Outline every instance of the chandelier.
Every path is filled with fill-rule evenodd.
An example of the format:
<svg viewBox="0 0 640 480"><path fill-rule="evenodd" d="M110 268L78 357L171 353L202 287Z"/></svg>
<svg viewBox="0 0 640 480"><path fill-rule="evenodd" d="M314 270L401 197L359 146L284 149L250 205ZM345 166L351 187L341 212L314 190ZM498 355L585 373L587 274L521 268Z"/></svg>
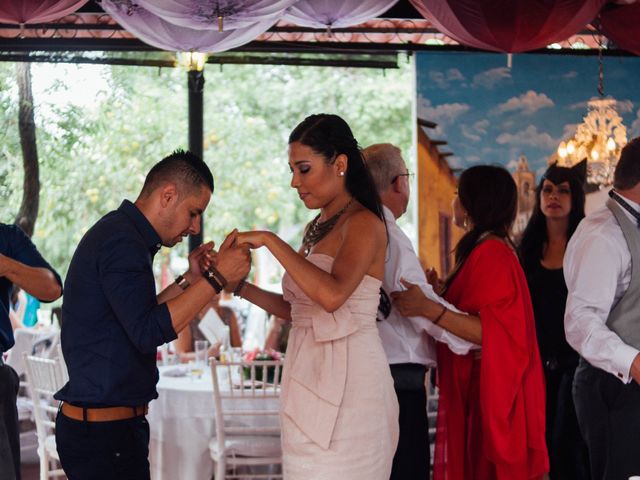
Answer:
<svg viewBox="0 0 640 480"><path fill-rule="evenodd" d="M588 103L588 112L583 121L577 128L575 135L569 139L562 141L558 146L556 159L559 166L570 167L587 158L587 183L603 188L613 184L613 174L622 149L627 144L627 132L621 117L616 110L616 100L610 97L604 97L604 81L602 57L602 46L600 46L598 58L599 64L599 73L598 90L600 97L592 98Z"/></svg>

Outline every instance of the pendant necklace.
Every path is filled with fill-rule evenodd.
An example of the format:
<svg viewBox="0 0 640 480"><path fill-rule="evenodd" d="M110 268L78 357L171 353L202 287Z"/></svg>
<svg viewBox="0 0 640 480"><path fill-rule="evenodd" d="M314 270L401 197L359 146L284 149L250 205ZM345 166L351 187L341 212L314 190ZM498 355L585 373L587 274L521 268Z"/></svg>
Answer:
<svg viewBox="0 0 640 480"><path fill-rule="evenodd" d="M306 232L303 239L304 255L308 256L313 246L315 245L330 232L340 218L352 203L352 198L343 208L330 218L324 222L320 222L319 219L321 214L319 214L313 219Z"/></svg>

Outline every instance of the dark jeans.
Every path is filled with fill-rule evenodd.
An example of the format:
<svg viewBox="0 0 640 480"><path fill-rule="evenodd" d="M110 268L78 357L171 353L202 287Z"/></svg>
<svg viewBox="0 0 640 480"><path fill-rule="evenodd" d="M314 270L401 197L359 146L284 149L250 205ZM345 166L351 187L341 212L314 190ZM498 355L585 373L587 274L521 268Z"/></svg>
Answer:
<svg viewBox="0 0 640 480"><path fill-rule="evenodd" d="M20 455L18 415L16 403L17 394L19 389L19 379L15 371L9 366L4 364L1 358L2 352L0 352L0 480L20 480L21 476L20 469Z"/></svg>
<svg viewBox="0 0 640 480"><path fill-rule="evenodd" d="M425 382L426 367L418 364L399 364L390 366L399 405L399 442L393 461L390 480L425 480L429 478L430 453L429 446Z"/></svg>
<svg viewBox="0 0 640 480"><path fill-rule="evenodd" d="M149 447L149 426L144 416L129 419L107 422L84 422L68 418L60 412L56 420L56 443L62 466L69 480L126 480L150 480L150 472L148 459Z"/></svg>
<svg viewBox="0 0 640 480"><path fill-rule="evenodd" d="M554 369L544 368L546 384L546 437L550 462L550 471L549 476L551 480L590 480L588 454L587 449L579 428L572 393L572 385L576 368L565 369L561 368Z"/></svg>
<svg viewBox="0 0 640 480"><path fill-rule="evenodd" d="M640 386L634 381L626 385L611 374L590 365L581 359L574 378L573 394L579 425L588 449L592 480L627 480L629 476L640 475Z"/></svg>

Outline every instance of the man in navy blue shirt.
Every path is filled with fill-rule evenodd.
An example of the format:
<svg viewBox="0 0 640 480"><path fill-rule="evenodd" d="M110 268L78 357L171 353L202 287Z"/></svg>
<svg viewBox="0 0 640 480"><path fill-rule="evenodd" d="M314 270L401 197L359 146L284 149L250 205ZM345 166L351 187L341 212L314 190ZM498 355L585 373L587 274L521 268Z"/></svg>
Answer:
<svg viewBox="0 0 640 480"><path fill-rule="evenodd" d="M9 315L11 290L15 285L42 301L53 301L60 297L62 290L62 283L60 277L44 259L30 240L19 227L12 225L0 224L0 470L2 478L20 479L20 450L16 398L19 386L19 380L15 371L9 365L4 365L1 353L6 351L14 345L14 337Z"/></svg>
<svg viewBox="0 0 640 480"><path fill-rule="evenodd" d="M190 234L197 234L200 229L200 219L213 193L213 177L205 163L190 152L177 151L156 164L147 175L142 191L134 203L125 200L118 209L107 214L86 233L73 256L66 279L61 338L63 352L69 374L69 381L55 396L63 402L56 423L56 440L62 466L69 479L149 479L148 450L149 428L145 418L148 403L157 397L156 347L172 340L225 285L239 282L250 271L249 249L235 245L235 231L225 240L215 258L215 264L203 272L202 267L208 264L213 244L204 244L189 255L189 271L156 296L152 266L153 258L162 245L171 247Z"/></svg>

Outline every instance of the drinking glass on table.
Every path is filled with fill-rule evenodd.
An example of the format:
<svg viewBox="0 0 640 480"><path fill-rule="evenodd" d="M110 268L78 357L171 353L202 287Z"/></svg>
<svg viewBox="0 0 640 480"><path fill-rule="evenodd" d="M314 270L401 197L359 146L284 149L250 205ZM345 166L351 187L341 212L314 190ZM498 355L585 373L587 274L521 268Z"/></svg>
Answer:
<svg viewBox="0 0 640 480"><path fill-rule="evenodd" d="M209 346L209 342L205 340L196 340L194 343L194 351L195 357L193 365L191 371L192 376L199 378L203 374L204 370L207 366L207 358Z"/></svg>

